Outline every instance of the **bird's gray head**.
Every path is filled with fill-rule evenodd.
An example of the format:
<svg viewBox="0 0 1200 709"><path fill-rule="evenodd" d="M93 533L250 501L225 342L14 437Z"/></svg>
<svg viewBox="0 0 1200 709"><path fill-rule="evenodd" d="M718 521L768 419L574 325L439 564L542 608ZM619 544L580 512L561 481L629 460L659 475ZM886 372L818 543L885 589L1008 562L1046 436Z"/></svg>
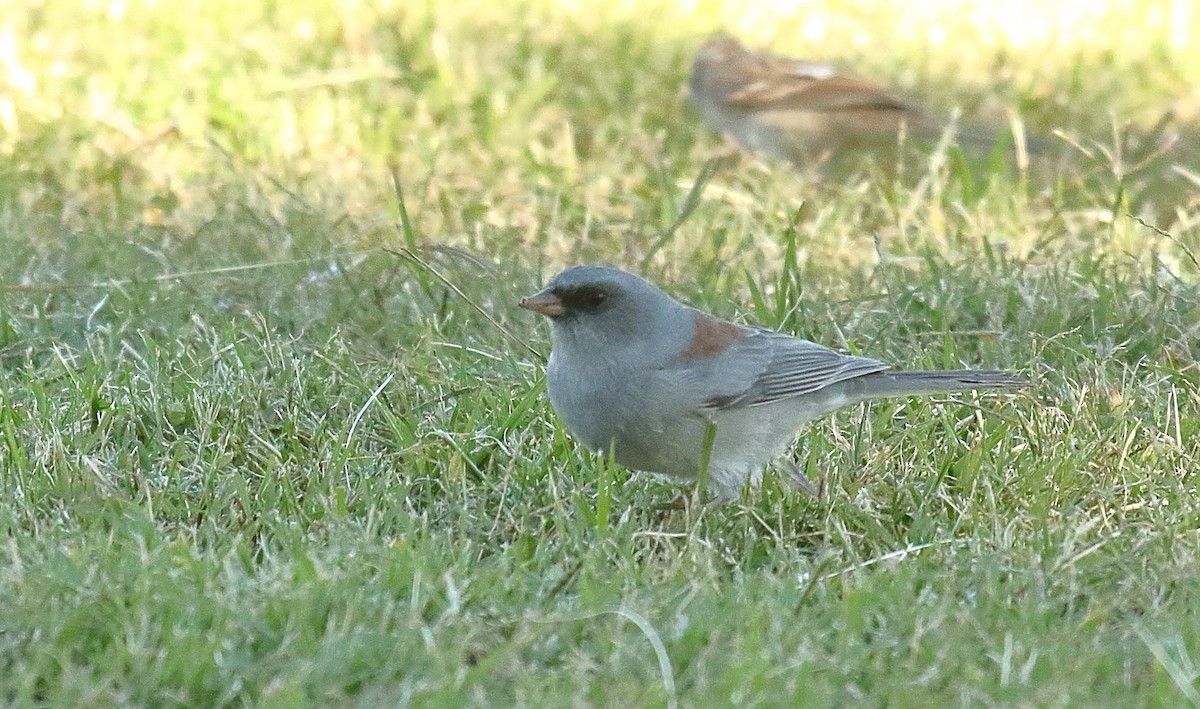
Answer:
<svg viewBox="0 0 1200 709"><path fill-rule="evenodd" d="M687 309L655 286L641 278L615 268L596 266L579 266L564 271L555 276L544 289L520 302L521 307L541 314L550 319L556 347L591 347L603 344L610 351L640 351L645 356L682 338L685 343L691 336L692 318L682 316Z"/></svg>

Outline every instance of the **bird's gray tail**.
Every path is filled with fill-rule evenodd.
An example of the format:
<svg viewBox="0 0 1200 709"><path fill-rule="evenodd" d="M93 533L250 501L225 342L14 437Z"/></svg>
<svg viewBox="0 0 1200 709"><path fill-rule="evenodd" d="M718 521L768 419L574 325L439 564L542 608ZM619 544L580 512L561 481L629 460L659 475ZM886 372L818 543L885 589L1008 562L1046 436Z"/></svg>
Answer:
<svg viewBox="0 0 1200 709"><path fill-rule="evenodd" d="M892 397L901 397L949 393L974 390L999 389L1018 389L1033 386L1030 380L1007 372L994 370L949 370L945 371L886 371L868 374L850 380L846 393L852 398L863 400Z"/></svg>

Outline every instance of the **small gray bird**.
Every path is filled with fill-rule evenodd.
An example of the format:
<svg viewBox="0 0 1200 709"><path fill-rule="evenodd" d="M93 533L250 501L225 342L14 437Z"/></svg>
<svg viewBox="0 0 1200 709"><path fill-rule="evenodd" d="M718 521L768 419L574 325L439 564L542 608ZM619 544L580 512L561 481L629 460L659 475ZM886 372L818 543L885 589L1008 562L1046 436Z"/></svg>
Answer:
<svg viewBox="0 0 1200 709"><path fill-rule="evenodd" d="M679 303L654 285L629 273L609 267L581 266L558 273L543 290L520 301L520 307L545 315L551 321L553 345L546 374L550 401L573 434L588 448L601 453L613 452L616 462L629 468L685 480L697 480L708 448L708 479L718 501L736 500L747 481L758 486L764 466L784 454L803 424L841 408L870 399L934 394L983 389L1015 389L1030 386L1029 380L1001 371L974 370L893 372L881 361L842 354L814 343L774 331L730 323Z"/></svg>
<svg viewBox="0 0 1200 709"><path fill-rule="evenodd" d="M901 131L926 142L938 139L947 126L944 121L935 120L880 86L840 73L832 66L747 49L735 39L723 34L712 37L697 52L690 80L691 95L706 123L738 142L743 148L803 165L826 157L858 151L881 151L896 148ZM987 129L958 127L957 139L991 145L997 134Z"/></svg>

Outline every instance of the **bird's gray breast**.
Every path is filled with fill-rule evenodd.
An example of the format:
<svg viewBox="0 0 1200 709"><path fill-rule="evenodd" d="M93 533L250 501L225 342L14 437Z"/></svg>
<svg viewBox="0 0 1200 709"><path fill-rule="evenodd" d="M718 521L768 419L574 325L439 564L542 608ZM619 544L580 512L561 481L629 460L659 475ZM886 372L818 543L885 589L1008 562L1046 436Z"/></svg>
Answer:
<svg viewBox="0 0 1200 709"><path fill-rule="evenodd" d="M679 421L685 412L657 372L644 368L622 367L618 361L590 359L586 377L560 353L552 353L547 370L547 387L551 402L574 436L591 450L606 454L613 450L617 462L627 467L650 472L674 472Z"/></svg>
<svg viewBox="0 0 1200 709"><path fill-rule="evenodd" d="M573 434L591 449L603 451L609 448L614 438L620 435L626 427L625 421L631 408L630 399L635 397L637 383L632 381L633 372L623 371L612 362L598 359L590 362L586 368L572 365L570 358L555 350L551 355L547 370L547 389L552 404Z"/></svg>

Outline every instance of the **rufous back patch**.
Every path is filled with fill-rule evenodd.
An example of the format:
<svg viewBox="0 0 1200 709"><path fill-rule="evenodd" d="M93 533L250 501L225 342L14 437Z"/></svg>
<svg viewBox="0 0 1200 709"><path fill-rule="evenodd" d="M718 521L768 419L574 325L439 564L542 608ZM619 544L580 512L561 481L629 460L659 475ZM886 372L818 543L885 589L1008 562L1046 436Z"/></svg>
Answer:
<svg viewBox="0 0 1200 709"><path fill-rule="evenodd" d="M750 330L741 326L714 318L696 310L693 314L695 326L694 334L688 345L680 354L680 359L709 358L718 355L728 348L732 343L748 335Z"/></svg>

